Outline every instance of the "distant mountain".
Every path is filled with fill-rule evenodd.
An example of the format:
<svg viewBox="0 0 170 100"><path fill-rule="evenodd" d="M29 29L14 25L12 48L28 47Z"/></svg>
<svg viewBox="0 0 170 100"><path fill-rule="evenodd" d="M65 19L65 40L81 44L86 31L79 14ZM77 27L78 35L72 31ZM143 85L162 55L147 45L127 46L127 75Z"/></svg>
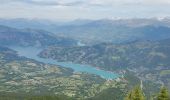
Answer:
<svg viewBox="0 0 170 100"><path fill-rule="evenodd" d="M0 19L0 24L3 25L16 28L19 29L31 28L32 29L44 29L52 27L58 25L63 24L59 22L55 22L47 20L33 19L26 19L22 18L18 18L16 19Z"/></svg>
<svg viewBox="0 0 170 100"><path fill-rule="evenodd" d="M63 37L70 38L74 39L86 44L93 45L91 44L96 44L104 42L108 42L119 43L130 41L139 40L158 40L163 39L170 38L170 18L159 19L155 18L152 18L148 19L123 19L111 20L107 19L97 20L83 20L79 19L74 21L68 22L59 22L44 20L40 20L36 19L32 20L24 19L14 19L8 20L0 19L0 24L22 29L25 28L38 29L42 29L50 32L55 33L55 35Z"/></svg>
<svg viewBox="0 0 170 100"><path fill-rule="evenodd" d="M170 30L169 26L162 25L160 21L160 23L156 22L150 23L144 20L144 22L141 21L143 20L137 20L139 21L134 20L128 21L130 20L111 21L113 20L100 20L96 21L93 21L93 22L82 25L77 26L77 25L64 26L57 28L56 27L55 33L58 35L68 37L79 40L88 44L93 43L109 42L118 43L129 41L138 40L156 40L154 39L158 40L168 38L170 38Z"/></svg>
<svg viewBox="0 0 170 100"><path fill-rule="evenodd" d="M77 43L77 42L71 39L59 37L57 37L53 35L52 34L52 33L45 31L41 30L25 29L18 29L5 26L0 25L0 45L14 45L31 46L45 46L56 45L65 46L76 45Z"/></svg>
<svg viewBox="0 0 170 100"><path fill-rule="evenodd" d="M52 29L53 31L56 27L68 25L82 25L90 22L93 20L83 20L79 19L68 22L53 21L40 19L27 19L21 18L18 18L14 19L0 19L0 25L2 25L12 27L19 29L23 29L27 28L44 30L44 29L48 31L53 32Z"/></svg>

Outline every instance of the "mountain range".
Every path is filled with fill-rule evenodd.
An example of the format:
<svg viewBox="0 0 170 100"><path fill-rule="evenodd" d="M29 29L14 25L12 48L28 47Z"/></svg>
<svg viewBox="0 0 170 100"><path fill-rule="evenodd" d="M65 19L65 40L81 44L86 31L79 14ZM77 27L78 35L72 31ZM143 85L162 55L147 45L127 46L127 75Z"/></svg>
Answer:
<svg viewBox="0 0 170 100"><path fill-rule="evenodd" d="M3 25L16 28L19 29L34 29L45 30L51 32L51 34L62 37L70 38L81 42L88 45L96 44L104 42L122 43L123 42L138 40L158 40L163 39L170 38L170 19L168 18L160 19L152 18L150 19L124 19L112 20L108 19L96 20L78 20L67 22L59 22L44 20L37 20L17 19L9 19L11 20L0 19L0 23Z"/></svg>

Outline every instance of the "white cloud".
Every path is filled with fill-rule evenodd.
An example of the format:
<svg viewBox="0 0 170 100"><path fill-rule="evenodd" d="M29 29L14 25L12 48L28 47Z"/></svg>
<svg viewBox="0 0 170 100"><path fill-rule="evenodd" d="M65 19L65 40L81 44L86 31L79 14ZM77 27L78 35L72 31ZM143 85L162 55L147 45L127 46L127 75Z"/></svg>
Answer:
<svg viewBox="0 0 170 100"><path fill-rule="evenodd" d="M90 4L94 4L107 5L113 6L114 5L133 5L134 3L134 5L138 4L143 5L159 5L166 4L170 4L170 0L87 0Z"/></svg>
<svg viewBox="0 0 170 100"><path fill-rule="evenodd" d="M85 5L92 6L97 6L95 5L102 6L121 6L136 5L146 5L144 6L151 5L170 5L170 0L0 0L1 3L14 3L14 2L31 4L40 5L54 5L59 6L57 5L68 6L66 5L73 6Z"/></svg>
<svg viewBox="0 0 170 100"><path fill-rule="evenodd" d="M170 8L170 0L0 0L0 17L15 18L21 17L26 18L43 18L50 19L65 20L69 20L74 19L81 18L98 19L103 18L124 17L148 17L169 16L170 12L169 10Z"/></svg>
<svg viewBox="0 0 170 100"><path fill-rule="evenodd" d="M169 5L170 1L168 0L0 0L1 4L2 3L19 2L32 3L38 3L36 4L41 3L39 4L43 3L46 4L44 3L50 4L55 3L53 4L57 3L66 4L73 3L77 2L87 4L92 4L107 5L112 5L119 4L117 5L130 4L135 4L139 3L144 4L157 4L155 3L162 4L166 4L168 3Z"/></svg>

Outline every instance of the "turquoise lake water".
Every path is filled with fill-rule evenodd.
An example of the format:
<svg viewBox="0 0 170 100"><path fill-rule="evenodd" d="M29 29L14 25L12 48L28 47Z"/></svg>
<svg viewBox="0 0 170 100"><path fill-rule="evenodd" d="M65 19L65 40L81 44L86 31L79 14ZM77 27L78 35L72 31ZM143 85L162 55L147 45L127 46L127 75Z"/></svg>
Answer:
<svg viewBox="0 0 170 100"><path fill-rule="evenodd" d="M115 73L102 70L96 68L88 65L76 64L69 62L57 62L56 60L41 58L37 56L42 50L41 48L31 47L9 47L12 49L17 51L20 57L21 56L22 56L33 59L37 61L49 64L59 65L59 66L73 69L76 72L85 72L91 74L99 75L101 77L105 79L115 79L119 77L119 75Z"/></svg>

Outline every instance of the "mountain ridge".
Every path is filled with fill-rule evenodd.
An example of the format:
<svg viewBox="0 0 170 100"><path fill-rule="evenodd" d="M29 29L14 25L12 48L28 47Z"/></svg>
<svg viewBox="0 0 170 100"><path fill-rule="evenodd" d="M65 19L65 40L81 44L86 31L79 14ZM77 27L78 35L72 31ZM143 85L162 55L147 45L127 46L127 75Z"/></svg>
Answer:
<svg viewBox="0 0 170 100"><path fill-rule="evenodd" d="M64 46L75 45L77 44L75 40L67 38L59 37L56 36L49 32L42 30L25 29L19 29L13 28L6 26L0 25L0 44L3 45L14 45L31 46L44 46L57 45L61 45L59 46L63 45Z"/></svg>

